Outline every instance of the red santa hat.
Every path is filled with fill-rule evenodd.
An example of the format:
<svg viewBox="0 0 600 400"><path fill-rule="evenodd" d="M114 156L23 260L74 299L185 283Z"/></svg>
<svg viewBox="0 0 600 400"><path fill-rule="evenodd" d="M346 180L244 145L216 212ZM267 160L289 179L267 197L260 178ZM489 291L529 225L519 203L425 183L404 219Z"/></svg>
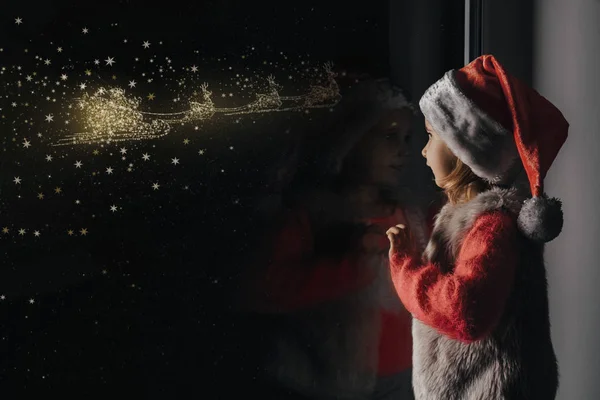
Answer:
<svg viewBox="0 0 600 400"><path fill-rule="evenodd" d="M543 189L543 179L566 139L569 125L560 111L539 93L506 72L505 68L491 55L482 55L461 69L449 71L426 91L420 100L419 105L426 119L453 153L478 176L493 184L510 184L514 178L514 173L522 163L528 178L532 197L524 202L518 217L518 223L521 230L528 237L539 242L548 242L560 234L563 224L563 217L560 199L548 198Z"/></svg>

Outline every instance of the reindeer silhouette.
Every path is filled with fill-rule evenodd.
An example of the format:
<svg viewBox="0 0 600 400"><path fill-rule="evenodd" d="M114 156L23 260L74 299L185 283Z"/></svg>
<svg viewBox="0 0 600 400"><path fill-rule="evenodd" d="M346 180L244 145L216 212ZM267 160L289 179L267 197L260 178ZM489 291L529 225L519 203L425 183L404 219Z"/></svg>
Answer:
<svg viewBox="0 0 600 400"><path fill-rule="evenodd" d="M191 100L189 102L190 109L186 117L187 120L191 120L206 119L211 118L215 113L215 107L213 102L211 98L212 92L208 90L208 83L203 83L200 87L202 91L202 102Z"/></svg>
<svg viewBox="0 0 600 400"><path fill-rule="evenodd" d="M337 74L333 70L333 64L330 62L326 62L324 66L327 76L327 86L311 85L308 93L305 97L304 106L312 106L327 102L331 102L332 100L337 103L341 97L339 91L339 87L336 80Z"/></svg>
<svg viewBox="0 0 600 400"><path fill-rule="evenodd" d="M269 85L269 91L266 93L256 94L256 100L247 106L254 110L271 109L275 108L279 108L282 104L279 92L282 88L282 86L276 83L274 76L270 75L266 78Z"/></svg>

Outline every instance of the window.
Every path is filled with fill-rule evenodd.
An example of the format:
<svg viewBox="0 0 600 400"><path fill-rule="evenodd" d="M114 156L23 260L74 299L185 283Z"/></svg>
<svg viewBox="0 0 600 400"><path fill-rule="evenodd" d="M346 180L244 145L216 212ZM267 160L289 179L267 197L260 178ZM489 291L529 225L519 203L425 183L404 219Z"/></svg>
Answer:
<svg viewBox="0 0 600 400"><path fill-rule="evenodd" d="M3 6L0 41L0 134L1 139L0 244L3 250L0 271L0 308L7 310L5 345L8 353L0 372L14 382L57 387L94 383L112 389L125 386L150 394L213 384L220 390L294 391L311 395L356 393L402 384L382 377L402 375L408 342L393 348L403 360L384 360L377 352L381 333L407 328L392 314L399 310L393 298L381 298L374 312L361 294L375 279L372 266L357 265L354 253L359 246L381 246L381 228L399 218L418 222L435 192L419 152L426 139L419 119L406 108L442 73L461 64L464 56L464 3L376 0L359 4L340 1L171 1L152 4L142 1L81 2L62 0L36 5L14 2ZM275 276L276 287L261 300L248 294ZM257 304L263 300L290 294L278 304ZM386 200L369 204L359 202L381 194ZM375 376L355 375L366 368L376 368ZM363 192L347 192L349 185L368 188Z"/></svg>

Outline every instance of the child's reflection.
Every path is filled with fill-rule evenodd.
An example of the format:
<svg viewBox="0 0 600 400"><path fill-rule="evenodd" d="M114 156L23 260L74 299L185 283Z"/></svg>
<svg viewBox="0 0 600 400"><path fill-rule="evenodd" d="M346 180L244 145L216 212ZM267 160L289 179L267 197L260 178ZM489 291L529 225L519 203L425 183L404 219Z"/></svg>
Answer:
<svg viewBox="0 0 600 400"><path fill-rule="evenodd" d="M411 192L409 168L412 112L401 93L393 89L387 80L361 82L340 104L333 124L312 149L307 150L313 157L303 158L291 184L282 192L281 205L257 269L245 283L250 289L242 301L251 311L271 315L268 330L272 346L266 353L267 372L279 384L313 398L381 398L412 399L410 376L412 346L411 335L411 318L396 296L389 277L387 227L401 223L409 225L423 244L427 235L425 212ZM282 174L290 174L289 164Z"/></svg>

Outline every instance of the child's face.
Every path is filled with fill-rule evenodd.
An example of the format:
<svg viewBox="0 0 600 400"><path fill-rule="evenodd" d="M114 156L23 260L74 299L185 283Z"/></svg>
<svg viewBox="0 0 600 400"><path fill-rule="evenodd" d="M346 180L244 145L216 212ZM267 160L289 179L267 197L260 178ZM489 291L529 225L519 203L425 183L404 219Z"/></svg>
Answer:
<svg viewBox="0 0 600 400"><path fill-rule="evenodd" d="M388 186L397 186L401 181L404 170L408 163L410 154L411 126L412 112L408 109L402 109L388 111L380 120L360 141L355 148L355 158L349 162L357 163L360 167L360 173L366 182L365 183Z"/></svg>
<svg viewBox="0 0 600 400"><path fill-rule="evenodd" d="M456 158L427 121L425 121L425 125L429 138L429 139L421 154L426 158L427 164L431 169L434 175L436 184L441 187L439 182L449 175L453 169L455 164Z"/></svg>

